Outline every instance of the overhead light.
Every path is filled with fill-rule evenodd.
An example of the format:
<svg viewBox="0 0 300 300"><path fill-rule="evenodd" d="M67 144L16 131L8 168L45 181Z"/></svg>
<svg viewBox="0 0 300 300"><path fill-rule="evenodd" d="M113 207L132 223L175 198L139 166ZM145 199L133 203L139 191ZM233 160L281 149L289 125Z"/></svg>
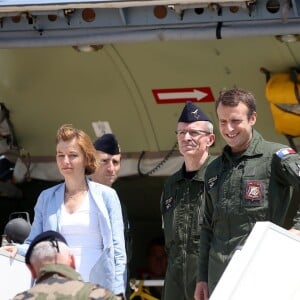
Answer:
<svg viewBox="0 0 300 300"><path fill-rule="evenodd" d="M96 17L96 13L94 9L87 8L82 11L82 16L83 20L85 20L87 22L92 22L94 21Z"/></svg>
<svg viewBox="0 0 300 300"><path fill-rule="evenodd" d="M275 36L277 40L279 40L281 42L286 43L290 43L300 41L300 35L298 34L286 34L284 35L279 35Z"/></svg>
<svg viewBox="0 0 300 300"><path fill-rule="evenodd" d="M159 6L155 6L153 12L156 18L160 19L164 19L167 15L168 11L167 13L167 9L166 6L160 5Z"/></svg>
<svg viewBox="0 0 300 300"><path fill-rule="evenodd" d="M102 49L103 47L103 45L75 45L71 47L74 47L72 48L79 52L89 53L90 52L95 52Z"/></svg>

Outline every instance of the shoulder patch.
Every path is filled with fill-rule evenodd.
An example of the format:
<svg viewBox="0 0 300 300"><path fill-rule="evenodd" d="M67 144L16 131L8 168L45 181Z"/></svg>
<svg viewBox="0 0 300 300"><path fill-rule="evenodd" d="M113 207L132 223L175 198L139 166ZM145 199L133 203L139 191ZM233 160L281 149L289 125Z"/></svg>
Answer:
<svg viewBox="0 0 300 300"><path fill-rule="evenodd" d="M295 154L296 152L295 150L289 147L285 148L282 148L276 152L276 155L280 158L282 158L286 156L291 154Z"/></svg>
<svg viewBox="0 0 300 300"><path fill-rule="evenodd" d="M172 208L173 208L174 204L174 198L172 197L169 198L164 200L163 203L163 211L165 212Z"/></svg>
<svg viewBox="0 0 300 300"><path fill-rule="evenodd" d="M217 175L213 177L212 177L207 180L207 186L208 190L213 189L211 188L215 188L214 187L218 181L218 177Z"/></svg>

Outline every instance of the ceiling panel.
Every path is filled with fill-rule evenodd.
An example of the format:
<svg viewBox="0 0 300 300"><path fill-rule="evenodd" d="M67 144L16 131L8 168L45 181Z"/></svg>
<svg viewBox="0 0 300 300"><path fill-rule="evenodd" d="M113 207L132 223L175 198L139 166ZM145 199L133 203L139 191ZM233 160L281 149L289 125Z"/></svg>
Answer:
<svg viewBox="0 0 300 300"><path fill-rule="evenodd" d="M152 93L152 89L198 87L210 86L215 98L221 89L237 86L253 91L257 98L258 114L257 127L266 138L285 142L284 138L275 132L269 105L265 97L265 76L259 69L264 67L273 72L287 71L289 67L298 65L300 52L299 43L283 44L273 37L247 38L207 41L153 42L130 44L107 45L99 51L91 53L78 53L72 47L50 48L4 49L0 50L0 77L1 101L5 103L10 112L20 146L33 156L48 156L54 154L54 139L56 130L62 123L71 123L83 129L95 138L91 123L98 120L109 121L113 132L118 136L123 152L158 151L170 150L176 141L174 131L180 113L184 104L157 104ZM199 103L202 109L210 115L216 126L217 122L214 110L214 103ZM218 134L214 152L219 152L224 143Z"/></svg>

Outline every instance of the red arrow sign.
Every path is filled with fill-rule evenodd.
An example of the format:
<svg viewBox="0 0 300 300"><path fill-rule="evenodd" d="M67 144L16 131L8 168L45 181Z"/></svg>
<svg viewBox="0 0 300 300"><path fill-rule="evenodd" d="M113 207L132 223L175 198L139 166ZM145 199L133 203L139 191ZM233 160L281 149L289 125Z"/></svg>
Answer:
<svg viewBox="0 0 300 300"><path fill-rule="evenodd" d="M163 89L156 89L152 90L155 99L158 104L175 103L184 103L188 101L197 102L214 102L214 98L211 89L208 87L193 87L191 88L185 88Z"/></svg>

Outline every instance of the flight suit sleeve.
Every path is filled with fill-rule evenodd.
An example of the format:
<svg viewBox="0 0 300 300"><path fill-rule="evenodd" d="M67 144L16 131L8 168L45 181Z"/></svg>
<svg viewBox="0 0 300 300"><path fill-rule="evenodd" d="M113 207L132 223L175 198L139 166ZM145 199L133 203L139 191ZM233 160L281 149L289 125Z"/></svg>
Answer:
<svg viewBox="0 0 300 300"><path fill-rule="evenodd" d="M289 154L282 154L282 149L278 151L277 151L275 155L274 154L275 170L276 170L278 171L277 175L284 185L285 184L292 186L297 190L300 190L300 155L294 151L293 153ZM290 149L292 148L288 148L286 149ZM289 150L292 151L294 150Z"/></svg>
<svg viewBox="0 0 300 300"><path fill-rule="evenodd" d="M197 281L208 281L208 268L209 254L212 236L213 229L212 222L213 209L212 202L207 192L205 192L205 203L204 208L203 223L201 229L200 235L199 256L199 267L197 277Z"/></svg>
<svg viewBox="0 0 300 300"><path fill-rule="evenodd" d="M278 150L274 156L275 171L277 171L277 175L276 175L278 179L282 184L292 186L295 190L300 191L300 155L290 148L285 148ZM295 217L293 221L294 225L293 228L300 230L300 206L299 206Z"/></svg>
<svg viewBox="0 0 300 300"><path fill-rule="evenodd" d="M162 229L164 234L165 240L165 247L167 252L169 252L169 241L172 235L171 229L168 225L168 219L165 214L166 212L166 205L165 201L166 191L166 186L164 185L160 200L160 207L162 223ZM167 218L167 222L165 225L165 218ZM168 226L165 226L166 225Z"/></svg>

